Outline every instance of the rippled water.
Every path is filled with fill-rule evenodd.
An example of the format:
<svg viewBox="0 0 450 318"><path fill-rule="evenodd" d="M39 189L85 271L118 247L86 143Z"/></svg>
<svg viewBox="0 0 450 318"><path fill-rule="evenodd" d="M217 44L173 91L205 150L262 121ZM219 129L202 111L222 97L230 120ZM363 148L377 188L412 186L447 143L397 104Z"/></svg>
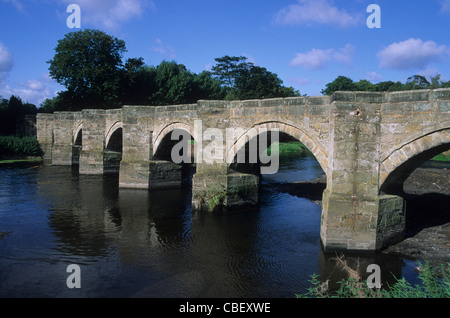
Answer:
<svg viewBox="0 0 450 318"><path fill-rule="evenodd" d="M9 233L0 239L0 297L295 297L296 293L304 292L309 285L310 274L317 273L323 278L339 279L340 274L331 258L336 255L323 255L320 243L320 229L321 207L308 199L279 192L264 184L314 179L324 174L317 162L309 156L285 162L277 175L264 177L261 193L260 209L230 214L216 215L192 212L190 189L149 192L145 191L118 189L118 178L114 176L82 176L68 167L47 166L31 167L0 167L0 232ZM413 275L414 264L399 258L383 255L360 256L361 268L372 263L380 264L387 281L391 275ZM81 289L69 289L65 283L69 275L66 271L69 264L78 264L81 269Z"/></svg>

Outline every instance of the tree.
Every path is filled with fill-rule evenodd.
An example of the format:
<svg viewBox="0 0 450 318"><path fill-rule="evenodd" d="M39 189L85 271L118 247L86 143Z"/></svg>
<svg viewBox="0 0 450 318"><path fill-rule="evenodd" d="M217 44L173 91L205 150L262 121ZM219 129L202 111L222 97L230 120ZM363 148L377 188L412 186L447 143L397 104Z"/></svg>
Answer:
<svg viewBox="0 0 450 318"><path fill-rule="evenodd" d="M80 31L74 32L67 34L63 39L58 41L58 44L55 49L56 54L53 59L48 61L50 74L57 82L65 86L72 97L76 108L80 109L84 107L103 108L119 106L119 90L121 74L123 70L122 56L126 51L125 42L98 30L87 29Z"/></svg>
<svg viewBox="0 0 450 318"><path fill-rule="evenodd" d="M247 61L247 57L231 57L227 55L221 58L215 58L217 63L212 69L212 75L219 80L228 92L225 98L229 100L236 99L249 99L268 98L283 97L300 96L300 93L291 87L283 87L282 80L278 78L278 75L269 71L263 67L256 66L252 63Z"/></svg>
<svg viewBox="0 0 450 318"><path fill-rule="evenodd" d="M450 81L441 81L441 75L437 73L437 75L430 77L430 81L425 77L421 75L415 75L408 77L405 83L399 81L395 82L391 81L385 81L373 84L366 80L361 80L358 82L353 82L353 80L344 76L338 76L333 82L326 84L326 89L322 89L322 94L331 95L336 91L364 91L387 92L410 90L427 89L446 88L450 87Z"/></svg>
<svg viewBox="0 0 450 318"><path fill-rule="evenodd" d="M222 86L220 81L214 78L211 72L207 71L204 71L194 77L194 84L195 99L200 100L200 99L221 100L225 98L227 92L226 88Z"/></svg>
<svg viewBox="0 0 450 318"><path fill-rule="evenodd" d="M212 74L218 78L223 85L229 88L235 88L236 82L237 77L245 70L250 69L253 65L253 63L247 62L247 58L242 56L238 57L233 56L233 58L227 55L220 58L214 58L217 63L212 69Z"/></svg>
<svg viewBox="0 0 450 318"><path fill-rule="evenodd" d="M121 83L122 99L123 104L132 105L146 105L151 103L151 99L153 95L157 90L155 81L156 75L156 69L145 65L143 58L139 58L131 58L126 61Z"/></svg>
<svg viewBox="0 0 450 318"><path fill-rule="evenodd" d="M343 76L338 76L333 82L326 84L326 88L321 91L322 94L327 95L332 95L334 92L339 91L353 91L357 90L357 87L353 81L353 80L347 77Z"/></svg>
<svg viewBox="0 0 450 318"><path fill-rule="evenodd" d="M238 99L247 99L266 98L283 97L282 82L275 73L270 72L265 68L256 66L252 66L248 69L243 69L236 78L236 90L235 97Z"/></svg>
<svg viewBox="0 0 450 318"><path fill-rule="evenodd" d="M163 61L156 68L156 76L155 80L157 89L152 98L152 103L155 105L163 105L178 104L194 102L192 99L193 84L195 76L183 65L179 64L174 61L169 62L167 61Z"/></svg>
<svg viewBox="0 0 450 318"><path fill-rule="evenodd" d="M418 89L425 89L429 87L430 85L430 83L424 76L420 75L413 75L407 79L405 86L406 89L413 89L411 90Z"/></svg>
<svg viewBox="0 0 450 318"><path fill-rule="evenodd" d="M0 134L7 135L12 135L16 133L16 125L18 121L23 120L24 115L34 115L37 113L37 109L35 105L29 103L25 103L20 99L22 98L12 95L8 101L8 99L0 98Z"/></svg>
<svg viewBox="0 0 450 318"><path fill-rule="evenodd" d="M375 89L374 85L369 81L364 79L354 83L355 87L355 90L360 91L374 91Z"/></svg>

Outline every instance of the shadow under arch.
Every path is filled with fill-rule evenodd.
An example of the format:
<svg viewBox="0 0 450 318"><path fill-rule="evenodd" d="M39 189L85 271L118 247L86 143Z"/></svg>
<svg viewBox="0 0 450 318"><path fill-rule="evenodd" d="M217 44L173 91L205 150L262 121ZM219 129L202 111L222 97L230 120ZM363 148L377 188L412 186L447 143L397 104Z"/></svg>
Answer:
<svg viewBox="0 0 450 318"><path fill-rule="evenodd" d="M426 228L447 224L450 220L450 216L448 208L450 197L447 192L443 192L432 190L428 185L437 182L438 184L447 183L446 188L448 189L448 179L445 181L446 172L433 169L420 169L424 163L430 160L437 155L450 149L450 128L446 128L412 140L401 147L389 152L389 155L385 157L381 165L380 172L380 193L395 195L402 197L406 203L405 212L405 238L414 236L421 231ZM404 186L407 182L408 187Z"/></svg>
<svg viewBox="0 0 450 318"><path fill-rule="evenodd" d="M118 174L120 171L120 163L122 159L123 149L123 122L117 122L111 126L105 137L105 141L104 158L103 157L104 165L104 173L111 174Z"/></svg>
<svg viewBox="0 0 450 318"><path fill-rule="evenodd" d="M287 124L270 122L256 125L242 134L232 146L228 148L228 155L232 156L232 162L228 164L230 169L241 173L247 173L255 175L261 179L260 186L268 187L280 192L307 199L317 202L322 200L323 191L325 190L327 181L326 176L328 162L326 150L313 140L313 138L306 134L301 129ZM269 181L264 182L265 177L261 173L261 165L264 165L260 161L249 163L250 162L239 163L237 159L239 153L243 152L247 161L253 149L250 146L252 142L258 149L258 153L264 152L275 142L285 143L294 142L301 142L310 152L304 152L301 156L312 156L317 165L321 167L319 169L324 175L320 176L313 172L314 177L302 181L298 180L285 182ZM292 160L295 157L290 156L286 157L278 157L277 160L279 165ZM278 138L272 140L270 132L274 130L278 132ZM263 136L265 140L261 144L258 139Z"/></svg>
<svg viewBox="0 0 450 318"><path fill-rule="evenodd" d="M160 132L156 134L155 141L153 148L153 160L171 162L181 167L181 185L192 185L192 177L195 173L194 156L194 139L191 133L191 129L188 125L180 123L174 123L164 127Z"/></svg>
<svg viewBox="0 0 450 318"><path fill-rule="evenodd" d="M450 149L450 127L442 130L436 131L415 139L405 144L401 147L385 154L380 166L380 192L388 194L403 194L403 184L413 171L419 167L424 163L437 155Z"/></svg>
<svg viewBox="0 0 450 318"><path fill-rule="evenodd" d="M326 175L327 172L328 164L328 153L325 147L313 136L305 131L305 130L293 125L277 121L272 121L268 122L264 122L258 123L241 133L239 137L231 145L227 145L227 157L230 163L235 162L238 153L247 147L250 141L263 133L274 131L278 131L283 139L279 141L292 140L299 140L311 152L319 163ZM270 134L268 134L267 140L271 143Z"/></svg>
<svg viewBox="0 0 450 318"><path fill-rule="evenodd" d="M153 133L153 141L154 139L153 147L153 151L152 155L155 157L159 157L163 156L164 151L160 144L164 143L163 147L166 147L168 142L173 145L179 142L179 140L172 141L172 133L175 131L181 131L187 133L193 141L193 132L190 125L180 122L174 122L176 123L171 123L165 126L159 131ZM170 158L166 160L171 160Z"/></svg>
<svg viewBox="0 0 450 318"><path fill-rule="evenodd" d="M111 151L122 152L123 140L123 123L121 122L116 122L115 124L111 126L111 127L106 134L105 139L105 149Z"/></svg>
<svg viewBox="0 0 450 318"><path fill-rule="evenodd" d="M73 136L72 145L72 166L78 167L79 165L79 161L80 155L82 148L82 137L83 125L84 124L80 123L74 132Z"/></svg>

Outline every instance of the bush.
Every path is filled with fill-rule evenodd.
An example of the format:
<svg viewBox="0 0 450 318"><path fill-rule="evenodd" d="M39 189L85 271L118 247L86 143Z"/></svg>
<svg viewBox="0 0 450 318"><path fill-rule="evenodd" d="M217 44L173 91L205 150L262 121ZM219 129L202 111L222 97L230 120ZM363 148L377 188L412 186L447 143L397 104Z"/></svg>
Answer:
<svg viewBox="0 0 450 318"><path fill-rule="evenodd" d="M344 259L339 257L337 260L339 266L347 272L349 277L338 282L340 287L334 291L330 291L328 286L328 281L322 283L319 279L317 275L313 275L310 281L311 286L306 293L295 295L299 298L450 298L450 263L445 264L441 264L440 268L434 268L427 262L420 266L419 279L421 280L421 284L413 286L403 278L399 279L395 278L396 282L391 286L389 285L384 288L378 289L373 289L369 288L367 282L361 279L358 272L348 267Z"/></svg>
<svg viewBox="0 0 450 318"><path fill-rule="evenodd" d="M0 136L0 156L6 157L7 156L12 157L35 156L42 156L43 152L40 147L39 143L35 137L27 136L29 137L5 136Z"/></svg>

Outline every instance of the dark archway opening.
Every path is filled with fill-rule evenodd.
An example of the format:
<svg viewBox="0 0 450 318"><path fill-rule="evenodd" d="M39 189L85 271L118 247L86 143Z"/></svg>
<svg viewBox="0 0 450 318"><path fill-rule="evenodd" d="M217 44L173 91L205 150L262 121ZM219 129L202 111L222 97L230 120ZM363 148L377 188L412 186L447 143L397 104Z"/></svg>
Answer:
<svg viewBox="0 0 450 318"><path fill-rule="evenodd" d="M169 161L181 166L182 187L192 187L192 177L195 173L196 167L194 160L194 147L195 142L192 136L185 130L176 129L165 135L161 141L154 155L155 160Z"/></svg>
<svg viewBox="0 0 450 318"><path fill-rule="evenodd" d="M79 161L80 155L82 148L82 129L80 129L77 134L75 138L74 143L72 147L72 166L78 167L79 165Z"/></svg>
<svg viewBox="0 0 450 318"><path fill-rule="evenodd" d="M396 195L402 197L405 201L406 205L405 228L405 238L413 237L423 230L429 228L437 228L450 223L450 162L439 163L430 159L450 149L450 144L445 144L434 148L424 151L401 165L390 174L380 189L381 193Z"/></svg>
<svg viewBox="0 0 450 318"><path fill-rule="evenodd" d="M287 193L291 195L308 199L312 201L318 202L322 200L322 194L326 187L326 175L319 163L311 152L296 138L284 132L279 132L278 138L272 140L270 132L263 132L246 143L245 148L241 149L245 154L246 162L242 163L238 162L238 153L229 167L238 172L254 174L259 176L261 181L260 185L283 193ZM266 152L270 156L278 156L277 169L276 173L272 174L261 174L261 168L268 167L272 164L264 163L259 160L259 155L257 162L252 162L248 161L256 144L258 148L258 154ZM278 143L278 153L275 152L276 147ZM260 145L260 138L264 139Z"/></svg>
<svg viewBox="0 0 450 318"><path fill-rule="evenodd" d="M118 128L118 129L114 131L114 132L111 136L106 147L107 150L109 151L118 152L122 153L123 141L123 132L122 128Z"/></svg>
<svg viewBox="0 0 450 318"><path fill-rule="evenodd" d="M118 174L120 170L120 163L122 159L123 145L123 128L118 128L113 132L108 141L104 153L104 174Z"/></svg>

